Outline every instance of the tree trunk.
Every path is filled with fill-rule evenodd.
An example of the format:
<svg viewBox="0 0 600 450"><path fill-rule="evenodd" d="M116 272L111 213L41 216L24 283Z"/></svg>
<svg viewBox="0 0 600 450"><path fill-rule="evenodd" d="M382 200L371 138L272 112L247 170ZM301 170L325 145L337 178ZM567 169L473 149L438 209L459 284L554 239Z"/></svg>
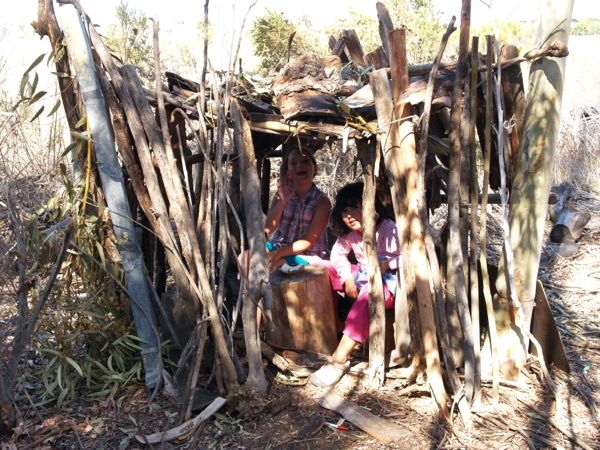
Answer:
<svg viewBox="0 0 600 450"><path fill-rule="evenodd" d="M546 57L536 61L531 65L529 81L530 85L524 122L524 130L511 193L509 215L510 243L514 256L516 295L522 306L522 316L515 319L517 324L526 335L521 337L522 351L526 351L529 341L528 336L534 303L536 283L550 188L552 167L560 121L560 112L566 59ZM574 0L546 0L541 10L539 31L537 39L542 40L551 34L552 38L567 45ZM498 292L501 297L508 298L508 279L500 274L496 283ZM505 273L506 259L504 254L500 261L499 274Z"/></svg>
<svg viewBox="0 0 600 450"><path fill-rule="evenodd" d="M110 212L118 248L120 253L128 291L132 301L132 311L138 335L141 339L142 357L144 365L146 386L151 389L160 382L162 365L155 319L144 271L143 257L139 243L135 239L135 232L128 203L120 165L116 153L111 125L106 113L106 107L100 86L96 77L95 68L87 36L84 31L80 17L74 7L64 5L59 10L68 49L80 86L89 125L94 142L95 152L102 185Z"/></svg>

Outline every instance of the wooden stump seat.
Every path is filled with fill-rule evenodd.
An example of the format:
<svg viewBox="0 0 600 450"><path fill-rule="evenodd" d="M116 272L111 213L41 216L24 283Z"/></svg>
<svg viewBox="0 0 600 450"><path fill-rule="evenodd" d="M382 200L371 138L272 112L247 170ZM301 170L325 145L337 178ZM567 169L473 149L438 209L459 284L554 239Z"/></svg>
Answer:
<svg viewBox="0 0 600 450"><path fill-rule="evenodd" d="M273 326L266 327L266 341L276 347L301 350L307 350L329 355L334 351L337 345L335 306L333 303L330 285L326 269L314 266L306 266L299 271L287 274L278 270L270 273L270 283L272 288L273 298L272 318Z"/></svg>

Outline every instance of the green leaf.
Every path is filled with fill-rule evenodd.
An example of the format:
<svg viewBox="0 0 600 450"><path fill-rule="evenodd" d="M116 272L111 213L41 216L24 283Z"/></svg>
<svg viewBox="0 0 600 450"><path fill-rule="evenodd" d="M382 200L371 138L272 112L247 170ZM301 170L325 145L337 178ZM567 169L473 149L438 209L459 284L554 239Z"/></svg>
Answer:
<svg viewBox="0 0 600 450"><path fill-rule="evenodd" d="M42 105L41 107L36 113L30 120L30 122L32 122L39 117L39 116L43 111L45 107Z"/></svg>
<svg viewBox="0 0 600 450"><path fill-rule="evenodd" d="M49 117L55 113L61 105L61 101L62 100L58 99L54 106L53 106L51 110L47 115L47 117Z"/></svg>
<svg viewBox="0 0 600 450"><path fill-rule="evenodd" d="M87 120L87 116L84 114L77 123L76 122L75 128L79 128L86 124Z"/></svg>
<svg viewBox="0 0 600 450"><path fill-rule="evenodd" d="M32 104L39 100L46 95L47 92L45 91L39 91L41 92L37 92L31 99L29 103Z"/></svg>
<svg viewBox="0 0 600 450"><path fill-rule="evenodd" d="M25 88L27 85L29 81L29 77L27 73L24 73L21 79L19 90L19 95L20 97L24 97Z"/></svg>
<svg viewBox="0 0 600 450"><path fill-rule="evenodd" d="M69 357L65 357L65 360L78 372L81 377L83 377L83 372L81 368L78 363L71 358Z"/></svg>
<svg viewBox="0 0 600 450"><path fill-rule="evenodd" d="M57 383L61 390L64 390L64 388L62 384L62 365L59 365L57 370L56 379Z"/></svg>
<svg viewBox="0 0 600 450"><path fill-rule="evenodd" d="M34 79L31 85L31 92L35 92L38 84L39 82L39 77L37 73L37 71L34 75Z"/></svg>
<svg viewBox="0 0 600 450"><path fill-rule="evenodd" d="M44 59L45 53L39 55L29 67L26 71L25 74L29 73L34 67L35 67Z"/></svg>

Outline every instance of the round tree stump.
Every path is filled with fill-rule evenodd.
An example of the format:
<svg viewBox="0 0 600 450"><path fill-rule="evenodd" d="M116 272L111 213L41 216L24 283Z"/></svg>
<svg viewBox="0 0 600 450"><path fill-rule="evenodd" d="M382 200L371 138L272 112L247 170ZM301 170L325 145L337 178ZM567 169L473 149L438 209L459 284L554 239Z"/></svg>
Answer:
<svg viewBox="0 0 600 450"><path fill-rule="evenodd" d="M266 341L276 347L301 350L307 350L329 355L334 351L337 345L335 306L332 299L332 294L327 272L323 267L305 266L301 271L285 274L278 270L271 273L270 280L273 296L273 304L272 313L273 327L267 327Z"/></svg>

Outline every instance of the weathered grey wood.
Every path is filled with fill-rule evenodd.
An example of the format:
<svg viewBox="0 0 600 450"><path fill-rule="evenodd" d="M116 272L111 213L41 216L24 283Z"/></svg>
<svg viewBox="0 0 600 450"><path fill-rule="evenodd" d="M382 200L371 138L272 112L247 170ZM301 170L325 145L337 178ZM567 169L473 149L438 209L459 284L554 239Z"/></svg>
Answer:
<svg viewBox="0 0 600 450"><path fill-rule="evenodd" d="M120 166L114 144L112 128L106 113L105 101L96 75L90 45L79 15L74 7L66 5L60 8L59 13L71 61L80 85L88 122L94 142L95 154L103 189L109 209L129 294L132 301L131 306L137 333L141 341L146 387L153 388L160 382L162 364L155 318L144 270L143 256L140 245L137 241Z"/></svg>
<svg viewBox="0 0 600 450"><path fill-rule="evenodd" d="M415 284L415 270L411 260L409 221L408 211L409 207L406 192L406 169L403 159L400 155L398 146L400 142L397 126L392 127L391 122L399 116L400 112L394 111L393 104L399 109L402 92L407 91L408 77L402 66L406 60L405 49L390 45L390 36L386 34L386 41L388 45L388 57L393 64L391 68L392 80L391 104L389 100L389 89L385 91L385 85L378 86L378 90L384 89L386 95L380 98L376 105L379 127L386 131L388 137L383 151L385 164L390 176L392 199L401 252L402 266L399 270L399 281L405 285L397 292L395 308L396 329L395 356L399 358L403 356L402 351L407 351L412 343L412 359L411 364L413 368L420 371L425 364L423 359L424 353L419 308ZM408 108L408 104L401 107ZM391 21L386 27L391 25Z"/></svg>
<svg viewBox="0 0 600 450"><path fill-rule="evenodd" d="M386 53L381 46L365 55L365 59L368 64L374 66L375 69L379 69L384 68L389 66L389 62Z"/></svg>
<svg viewBox="0 0 600 450"><path fill-rule="evenodd" d="M351 423L384 444L399 443L406 441L413 437L413 433L388 420L378 417L354 403L346 400L333 392L328 391L323 395L316 397L317 402L324 408L334 411L340 414Z"/></svg>
<svg viewBox="0 0 600 450"><path fill-rule="evenodd" d="M357 66L363 67L367 66L363 49L359 39L355 31L353 30L343 30L341 38L345 45L345 53L349 60Z"/></svg>
<svg viewBox="0 0 600 450"><path fill-rule="evenodd" d="M590 221L591 217L589 210L577 206L576 202L567 202L561 210L556 219L550 233L550 241L557 243L572 243L579 239L583 233L585 225Z"/></svg>
<svg viewBox="0 0 600 450"><path fill-rule="evenodd" d="M242 315L249 371L246 383L252 385L263 393L267 392L269 386L263 371L259 332L257 324L257 306L262 297L271 296L264 230L264 216L261 209L260 200L260 184L256 168L256 158L250 128L247 122L243 117L237 102L233 99L231 112L235 131L234 139L239 157L243 203L246 223L250 270L248 274L247 287L247 293L244 297ZM271 302L263 302L267 305Z"/></svg>
<svg viewBox="0 0 600 450"><path fill-rule="evenodd" d="M390 32L394 30L394 25L388 10L384 3L380 2L376 2L376 6L378 22L378 27L379 33L382 43L383 49L387 59L389 67L390 53L388 40L388 36Z"/></svg>
<svg viewBox="0 0 600 450"><path fill-rule="evenodd" d="M157 444L183 438L191 433L201 424L207 420L222 407L227 401L221 397L217 397L210 405L205 408L202 412L192 419L176 427L164 432L159 432L146 435L136 435L135 437L137 441L143 444Z"/></svg>
<svg viewBox="0 0 600 450"><path fill-rule="evenodd" d="M538 279L536 286L535 305L532 320L531 332L539 343L542 350L543 355L538 354L536 346L530 346L531 353L539 357L543 357L545 362L548 367L552 365L570 374L570 367L563 344L542 283Z"/></svg>

